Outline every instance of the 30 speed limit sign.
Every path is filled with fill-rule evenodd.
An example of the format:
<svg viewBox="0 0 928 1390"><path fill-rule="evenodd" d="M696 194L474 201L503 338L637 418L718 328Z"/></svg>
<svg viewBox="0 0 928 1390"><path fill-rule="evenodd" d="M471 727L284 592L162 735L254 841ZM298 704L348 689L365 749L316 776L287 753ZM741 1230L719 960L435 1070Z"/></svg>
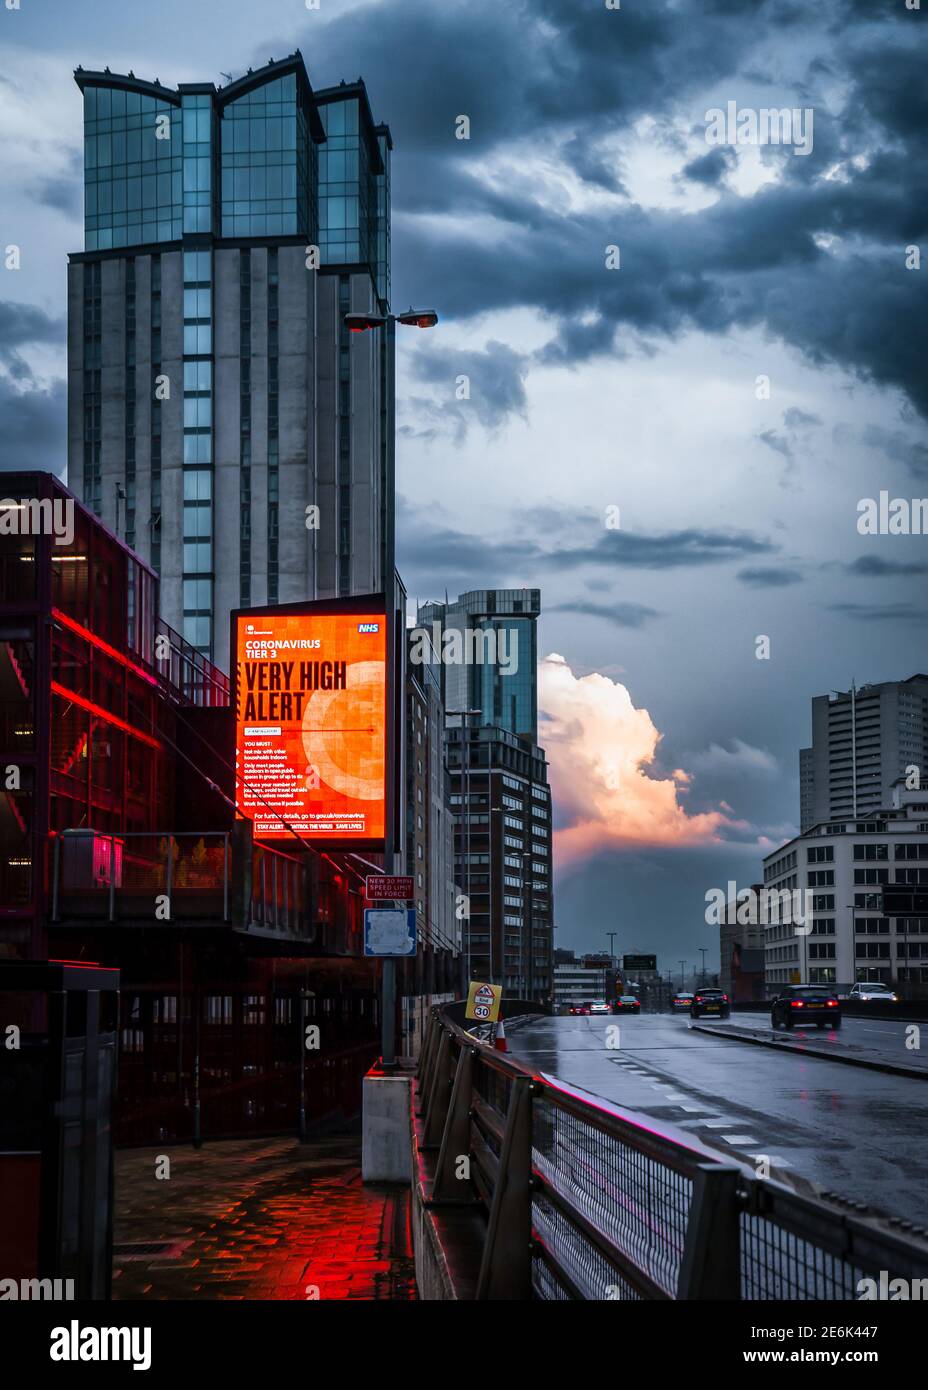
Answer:
<svg viewBox="0 0 928 1390"><path fill-rule="evenodd" d="M465 1015L466 1019L482 1022L494 1022L498 1021L502 986L486 983L472 981L470 984Z"/></svg>

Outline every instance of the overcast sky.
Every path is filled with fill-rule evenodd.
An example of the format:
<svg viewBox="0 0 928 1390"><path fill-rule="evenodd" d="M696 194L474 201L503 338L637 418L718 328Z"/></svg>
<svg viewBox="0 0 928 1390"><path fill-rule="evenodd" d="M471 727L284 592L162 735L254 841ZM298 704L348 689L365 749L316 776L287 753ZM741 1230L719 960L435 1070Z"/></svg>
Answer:
<svg viewBox="0 0 928 1390"><path fill-rule="evenodd" d="M66 253L81 249L81 99L70 75L77 63L176 82L222 79L301 48L315 87L364 76L376 118L392 126L394 307L436 306L440 328L402 334L398 372L399 563L411 594L423 600L473 587L539 586L542 590L540 705L557 805L558 944L600 950L615 929L618 949L657 950L665 969L718 952L717 934L702 921L707 889L758 881L762 854L798 830L798 748L809 741L812 695L924 671L928 546L923 536L858 534L860 498L928 496L925 269L908 269L914 245L926 257L926 23L904 0L623 0L618 11L591 0L319 0L318 11L301 0L159 0L158 4L21 0L21 10L0 9L0 113L4 242L22 246L22 268L0 278L0 441L4 466L64 467ZM734 101L737 112L797 108L812 147L709 143L707 113ZM760 636L769 637L770 659L755 656Z"/></svg>

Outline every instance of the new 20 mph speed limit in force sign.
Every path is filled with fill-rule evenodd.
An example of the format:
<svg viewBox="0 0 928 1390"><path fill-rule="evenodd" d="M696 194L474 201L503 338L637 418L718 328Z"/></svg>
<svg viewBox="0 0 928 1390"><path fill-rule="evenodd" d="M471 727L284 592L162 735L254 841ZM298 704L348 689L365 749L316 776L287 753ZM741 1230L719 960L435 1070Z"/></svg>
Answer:
<svg viewBox="0 0 928 1390"><path fill-rule="evenodd" d="M494 1022L498 1020L502 990L503 986L470 981L465 1017L469 1020L484 1022Z"/></svg>

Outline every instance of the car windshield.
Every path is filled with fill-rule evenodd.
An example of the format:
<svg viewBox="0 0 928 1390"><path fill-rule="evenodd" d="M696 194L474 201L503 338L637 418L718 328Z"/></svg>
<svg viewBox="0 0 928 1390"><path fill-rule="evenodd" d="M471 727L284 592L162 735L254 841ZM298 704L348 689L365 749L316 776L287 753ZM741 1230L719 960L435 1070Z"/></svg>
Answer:
<svg viewBox="0 0 928 1390"><path fill-rule="evenodd" d="M620 1002L627 1003L637 1003L638 1001L636 997L632 996L622 996Z"/></svg>
<svg viewBox="0 0 928 1390"><path fill-rule="evenodd" d="M870 992L890 992L888 986L881 983L874 983L868 982L866 983L862 983L859 987L860 990Z"/></svg>
<svg viewBox="0 0 928 1390"><path fill-rule="evenodd" d="M819 1001L830 997L830 991L823 988L808 988L804 989L797 989L792 991L790 997L797 999L813 1001Z"/></svg>

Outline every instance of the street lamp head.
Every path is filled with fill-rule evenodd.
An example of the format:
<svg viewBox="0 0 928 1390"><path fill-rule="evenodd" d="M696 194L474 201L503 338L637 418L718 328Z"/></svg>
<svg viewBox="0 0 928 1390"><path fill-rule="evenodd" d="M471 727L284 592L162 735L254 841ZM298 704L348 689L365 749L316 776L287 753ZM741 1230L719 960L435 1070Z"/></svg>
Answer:
<svg viewBox="0 0 928 1390"><path fill-rule="evenodd" d="M384 315L357 313L349 313L344 316L345 323L350 332L362 332L384 326L387 321Z"/></svg>
<svg viewBox="0 0 928 1390"><path fill-rule="evenodd" d="M410 309L404 313L397 315L397 321L407 326L414 326L420 328L432 328L437 324L438 320L437 312L431 309Z"/></svg>

